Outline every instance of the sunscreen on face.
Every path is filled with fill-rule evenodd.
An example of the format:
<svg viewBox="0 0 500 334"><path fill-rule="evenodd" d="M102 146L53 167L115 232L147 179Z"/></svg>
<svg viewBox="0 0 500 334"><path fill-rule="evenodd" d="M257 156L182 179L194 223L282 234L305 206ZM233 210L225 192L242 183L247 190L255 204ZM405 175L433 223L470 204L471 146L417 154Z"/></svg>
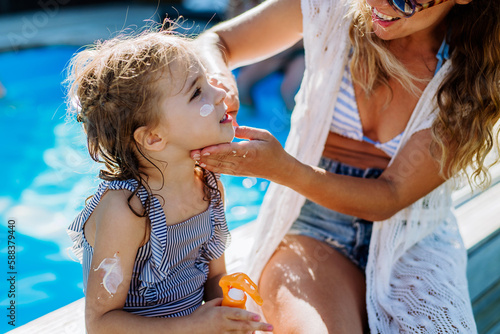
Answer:
<svg viewBox="0 0 500 334"><path fill-rule="evenodd" d="M215 108L214 105L210 104L204 104L200 109L200 114L202 117L206 117L207 116L213 112Z"/></svg>
<svg viewBox="0 0 500 334"><path fill-rule="evenodd" d="M107 258L103 259L99 266L93 271L104 270L104 275L103 279L102 284L106 291L112 296L117 291L118 287L123 281L123 276L122 269L120 263L120 259L117 253L115 253L113 258Z"/></svg>

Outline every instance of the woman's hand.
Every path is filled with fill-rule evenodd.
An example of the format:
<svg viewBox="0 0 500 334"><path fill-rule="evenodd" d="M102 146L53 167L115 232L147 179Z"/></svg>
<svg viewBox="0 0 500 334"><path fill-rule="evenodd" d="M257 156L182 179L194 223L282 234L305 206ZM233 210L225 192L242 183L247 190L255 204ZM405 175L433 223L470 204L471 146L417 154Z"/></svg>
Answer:
<svg viewBox="0 0 500 334"><path fill-rule="evenodd" d="M215 333L219 334L224 333L251 333L258 330L263 331L272 331L273 329L272 325L265 323L259 322L260 316L245 310L234 308L221 306L222 298L218 298L207 302L201 306L189 316L196 330L194 333Z"/></svg>
<svg viewBox="0 0 500 334"><path fill-rule="evenodd" d="M209 75L211 84L216 87L224 89L226 92L226 97L224 101L227 107L227 113L231 116L233 120L232 122L233 126L238 126L236 119L237 114L240 105L239 101L238 92L236 81L234 76L228 69L226 73L218 73Z"/></svg>
<svg viewBox="0 0 500 334"><path fill-rule="evenodd" d="M282 180L287 180L293 172L293 168L298 162L285 151L277 139L265 130L248 127L239 127L235 129L235 137L243 139L248 139L248 141L236 142L211 146L205 148L201 150L195 150L191 152L191 157L198 162L203 167L214 172L231 175L261 177L277 183L282 183Z"/></svg>

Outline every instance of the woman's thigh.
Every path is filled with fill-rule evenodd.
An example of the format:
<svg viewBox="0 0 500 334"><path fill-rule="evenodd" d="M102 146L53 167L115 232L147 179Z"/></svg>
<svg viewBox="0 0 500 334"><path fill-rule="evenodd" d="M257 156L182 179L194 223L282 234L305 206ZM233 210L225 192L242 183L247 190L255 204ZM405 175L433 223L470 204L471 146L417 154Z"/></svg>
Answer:
<svg viewBox="0 0 500 334"><path fill-rule="evenodd" d="M295 235L288 235L267 264L263 272L259 285L259 290L264 300L263 311L268 322L273 324L275 329L274 333L312 333L316 334L329 333L362 333L367 327L367 322L365 298L365 278L363 272L347 258L329 246L322 242L306 236Z"/></svg>

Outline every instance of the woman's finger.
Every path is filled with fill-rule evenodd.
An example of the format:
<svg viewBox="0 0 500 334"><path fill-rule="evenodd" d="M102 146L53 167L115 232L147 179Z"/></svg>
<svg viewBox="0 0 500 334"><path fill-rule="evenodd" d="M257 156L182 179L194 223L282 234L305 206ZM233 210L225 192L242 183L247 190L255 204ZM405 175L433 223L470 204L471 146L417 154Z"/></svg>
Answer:
<svg viewBox="0 0 500 334"><path fill-rule="evenodd" d="M232 120L232 124L234 127L238 127L239 126L236 119L238 110L234 110L232 111L228 111L227 113L231 116ZM239 106L239 103L238 104Z"/></svg>
<svg viewBox="0 0 500 334"><path fill-rule="evenodd" d="M236 162L225 160L220 160L208 158L203 160L205 162L199 162L200 166L214 172L223 174L236 175L238 171L238 166Z"/></svg>
<svg viewBox="0 0 500 334"><path fill-rule="evenodd" d="M258 314L250 312L249 311L237 308L230 307L226 307L222 306L227 309L226 310L226 316L228 319L242 321L259 321L261 317Z"/></svg>
<svg viewBox="0 0 500 334"><path fill-rule="evenodd" d="M244 310L233 308L232 307L227 316L230 319L235 321L233 324L235 332L242 332L242 333L246 332L259 330L264 331L272 331L272 325L267 323L259 322L261 318L260 315Z"/></svg>
<svg viewBox="0 0 500 334"><path fill-rule="evenodd" d="M243 142L236 142L216 145L210 146L203 148L200 154L202 159L209 156L218 156L219 158L223 158L235 155L234 151L236 151L237 155L244 155L239 153L248 151L250 146L251 146L251 142L245 141Z"/></svg>
<svg viewBox="0 0 500 334"><path fill-rule="evenodd" d="M195 150L194 150L190 152L190 155L193 160L198 161L200 160L201 156L201 150L199 149Z"/></svg>
<svg viewBox="0 0 500 334"><path fill-rule="evenodd" d="M239 101L238 92L235 79L231 72L230 74L217 73L210 76L210 83L215 86L223 89L227 92L224 102L226 104L228 112L233 118L233 126L237 126L236 117L240 105Z"/></svg>
<svg viewBox="0 0 500 334"><path fill-rule="evenodd" d="M235 129L235 136L240 139L257 140L269 141L273 137L270 133L269 131L262 129L244 126L240 126Z"/></svg>
<svg viewBox="0 0 500 334"><path fill-rule="evenodd" d="M271 324L259 322L249 321L242 321L234 320L231 326L234 329L229 332L232 333L247 333L257 331L261 331L268 332L273 330L273 326Z"/></svg>

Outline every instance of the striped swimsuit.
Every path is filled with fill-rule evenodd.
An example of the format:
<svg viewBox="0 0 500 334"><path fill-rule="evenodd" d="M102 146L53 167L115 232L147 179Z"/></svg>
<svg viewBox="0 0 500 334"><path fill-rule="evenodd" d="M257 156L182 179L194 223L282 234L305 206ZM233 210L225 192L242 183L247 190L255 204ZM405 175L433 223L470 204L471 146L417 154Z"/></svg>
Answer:
<svg viewBox="0 0 500 334"><path fill-rule="evenodd" d="M348 63L345 67L338 97L334 109L334 113L331 124L330 131L351 139L368 142L386 153L389 157L393 157L401 140L403 133L401 133L389 141L384 143L374 141L363 134L362 124L360 118L355 95L349 65ZM445 59L449 59L449 46L444 40L436 56L438 60L438 62L435 72L436 74L442 66Z"/></svg>
<svg viewBox="0 0 500 334"><path fill-rule="evenodd" d="M402 137L403 133L401 133L389 141L384 143L374 141L364 135L359 114L350 71L348 63L345 67L343 77L334 110L332 122L330 127L330 131L351 139L368 142L384 152L391 157L394 155L397 148Z"/></svg>
<svg viewBox="0 0 500 334"><path fill-rule="evenodd" d="M208 209L203 212L175 225L167 225L163 209L157 198L153 197L149 216L151 223L150 241L138 249L132 274L130 287L123 310L139 315L151 317L174 317L188 315L200 306L203 300L205 284L209 270L209 262L222 256L229 242L229 233L225 217L223 205L218 191L213 191ZM91 265L93 249L86 240L83 229L86 222L107 190L125 189L133 192L137 186L135 179L125 181L103 181L95 194L83 210L69 227L68 232L74 244L73 250L82 263L83 273L84 293L87 288L87 280ZM207 182L212 188L217 189L217 180L212 173L204 171ZM137 194L144 205L147 195L146 190L142 187Z"/></svg>

